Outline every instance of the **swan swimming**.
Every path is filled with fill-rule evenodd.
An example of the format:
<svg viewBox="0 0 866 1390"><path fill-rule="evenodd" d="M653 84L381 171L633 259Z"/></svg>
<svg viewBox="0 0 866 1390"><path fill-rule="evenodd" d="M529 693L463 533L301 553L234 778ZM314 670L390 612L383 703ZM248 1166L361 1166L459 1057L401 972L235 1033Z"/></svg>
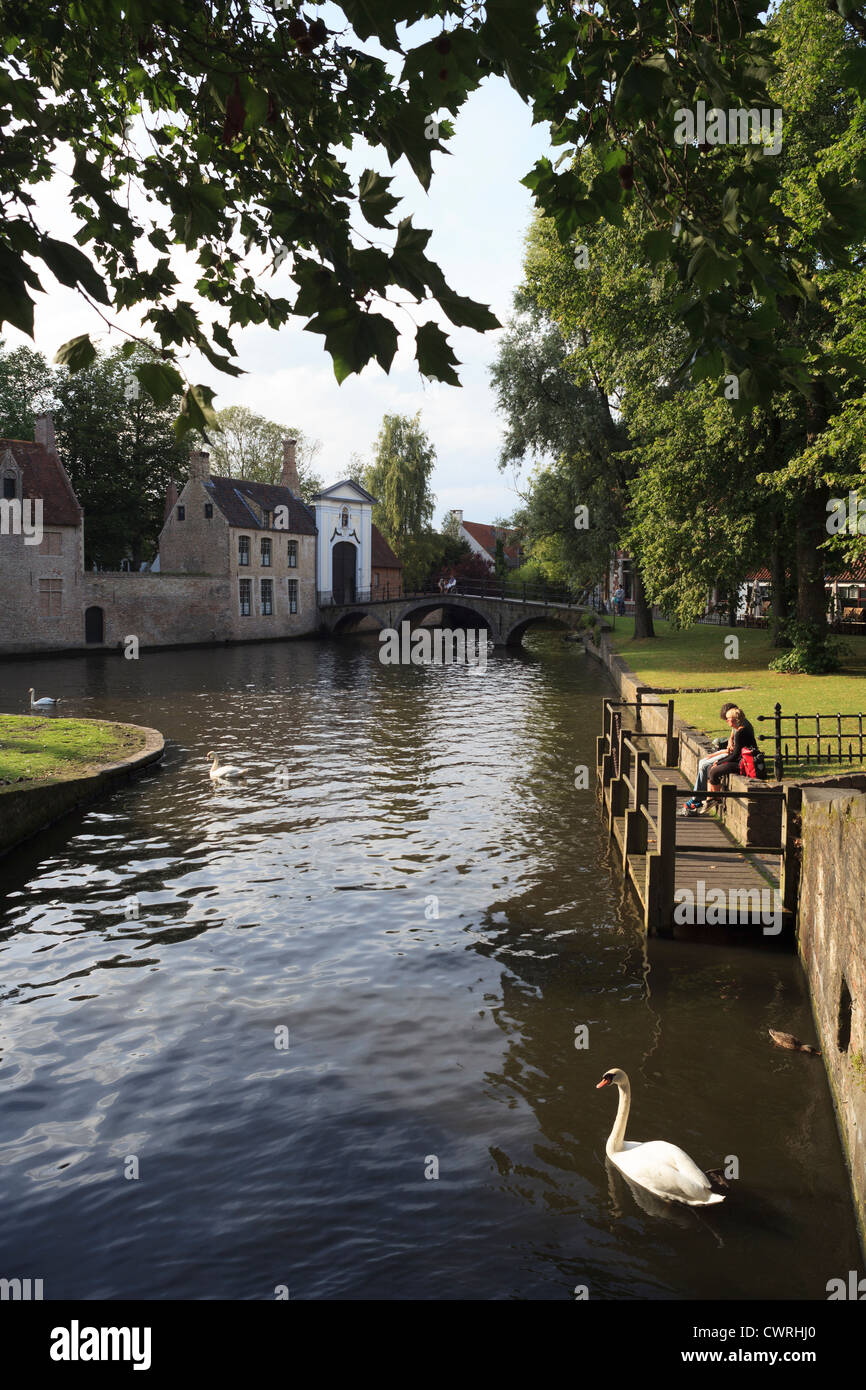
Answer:
<svg viewBox="0 0 866 1390"><path fill-rule="evenodd" d="M207 753L206 760L212 762L209 774L212 781L220 781L224 779L242 777L246 775L246 769L231 765L220 766L218 755L212 751Z"/></svg>
<svg viewBox="0 0 866 1390"><path fill-rule="evenodd" d="M692 1206L716 1204L725 1200L723 1195L713 1191L710 1179L682 1149L665 1141L629 1142L624 1139L631 1101L630 1085L627 1073L615 1067L604 1074L596 1089L613 1084L619 1088L619 1101L615 1121L606 1145L606 1155L626 1178L664 1200L675 1201Z"/></svg>
<svg viewBox="0 0 866 1390"><path fill-rule="evenodd" d="M50 697L43 697L38 700L34 699L35 691L33 687L29 688L30 704L31 709L42 710L50 710L55 708L60 702L60 697L56 698Z"/></svg>

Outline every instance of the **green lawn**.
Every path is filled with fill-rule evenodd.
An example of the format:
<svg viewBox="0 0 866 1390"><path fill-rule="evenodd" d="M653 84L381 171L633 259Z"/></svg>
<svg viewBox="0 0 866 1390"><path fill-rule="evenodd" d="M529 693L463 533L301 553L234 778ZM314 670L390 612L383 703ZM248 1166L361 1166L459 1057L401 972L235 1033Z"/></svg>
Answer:
<svg viewBox="0 0 866 1390"><path fill-rule="evenodd" d="M770 725L757 723L757 715L771 715L778 700L784 714L866 714L866 637L843 637L853 652L842 672L830 675L810 676L768 671L768 662L781 653L771 645L769 631L700 624L685 630L673 629L665 620L655 620L656 639L633 639L633 618L617 618L615 631L609 634L614 648L646 683L667 691L674 698L676 715L712 737L725 731L718 712L725 699L740 702L759 735L772 732ZM726 636L735 635L739 641L739 658L727 659L724 654ZM839 763L803 764L814 774L839 769ZM821 720L822 735L836 730L835 721ZM846 736L857 727L849 721L842 725ZM801 727L801 753L808 745ZM761 743L768 756L772 757L772 745ZM854 766L861 766L855 741ZM815 750L813 719L810 749ZM783 731L793 730L793 724L783 723Z"/></svg>
<svg viewBox="0 0 866 1390"><path fill-rule="evenodd" d="M35 782L46 782L88 775L104 765L119 761L145 747L145 734L106 722L32 716L0 715L0 787Z"/></svg>

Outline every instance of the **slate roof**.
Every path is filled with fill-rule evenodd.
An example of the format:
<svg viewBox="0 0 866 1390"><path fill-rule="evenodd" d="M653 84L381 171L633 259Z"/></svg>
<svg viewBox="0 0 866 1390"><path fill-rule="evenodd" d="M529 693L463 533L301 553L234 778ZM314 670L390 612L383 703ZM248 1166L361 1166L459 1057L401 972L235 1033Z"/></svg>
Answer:
<svg viewBox="0 0 866 1390"><path fill-rule="evenodd" d="M371 524L372 543L371 548L371 566L379 568L403 569L403 565L377 527Z"/></svg>
<svg viewBox="0 0 866 1390"><path fill-rule="evenodd" d="M43 525L80 526L84 513L78 502L67 474L56 453L48 451L43 444L30 441L2 439L0 443L0 461L8 450L22 469L23 498L43 501Z"/></svg>
<svg viewBox="0 0 866 1390"><path fill-rule="evenodd" d="M491 559L495 559L496 549L496 533L497 529L504 531L503 540L504 553L507 561L513 566L517 566L519 562L519 539L516 531L503 528L497 528L492 525L463 521L463 527L483 548L489 555Z"/></svg>
<svg viewBox="0 0 866 1390"><path fill-rule="evenodd" d="M262 524L254 507L247 505L247 499L273 514L278 506L288 507L289 526L280 529L296 534L316 534L315 516L312 510L290 492L287 487L216 476L212 476L203 484L230 525L248 529L266 529Z"/></svg>

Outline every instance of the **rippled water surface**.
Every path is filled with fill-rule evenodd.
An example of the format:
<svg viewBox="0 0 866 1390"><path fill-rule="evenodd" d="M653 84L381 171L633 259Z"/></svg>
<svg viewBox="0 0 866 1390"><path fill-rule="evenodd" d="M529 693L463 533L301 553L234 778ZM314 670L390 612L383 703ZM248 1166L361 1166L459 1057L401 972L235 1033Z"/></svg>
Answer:
<svg viewBox="0 0 866 1390"><path fill-rule="evenodd" d="M45 1297L270 1299L280 1284L295 1298L571 1298L580 1284L595 1298L826 1298L825 1283L859 1264L852 1210L821 1061L772 1049L767 1026L814 1035L797 959L777 946L645 941L610 857L592 791L574 790L575 764L593 765L602 696L611 692L598 666L555 635L535 633L520 653L495 652L487 671L383 667L369 638L145 654L138 663L105 656L6 664L0 674L0 710L26 712L26 687L69 698L65 714L147 723L167 736L164 764L0 861L0 1276L44 1278ZM629 1137L670 1139L707 1167L736 1156L741 1174L727 1202L711 1212L652 1208L604 1164L616 1097L594 1085L615 1064L630 1072L635 1097ZM209 749L249 769L244 784L214 789L203 757Z"/></svg>

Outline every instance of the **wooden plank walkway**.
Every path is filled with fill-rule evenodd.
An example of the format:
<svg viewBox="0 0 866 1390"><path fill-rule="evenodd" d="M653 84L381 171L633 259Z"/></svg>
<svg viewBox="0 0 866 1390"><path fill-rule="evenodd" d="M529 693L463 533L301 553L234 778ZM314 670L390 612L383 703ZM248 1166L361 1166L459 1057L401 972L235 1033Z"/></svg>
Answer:
<svg viewBox="0 0 866 1390"><path fill-rule="evenodd" d="M715 924L760 926L773 925L770 914L779 903L778 894L781 876L781 853L751 852L742 848L733 854L730 849L739 843L711 811L700 815L687 817L678 814L676 820L675 899L683 901L682 890L687 890L698 914L702 902ZM625 875L637 893L642 909L646 909L646 854L623 855L625 816L615 816L612 822L613 839L623 860ZM660 782L685 790L692 786L679 769L654 767L652 771ZM658 817L658 790L651 780L647 808L654 822ZM647 838L647 853L657 851L656 834L651 826ZM720 890L724 894L726 907L721 908L713 895ZM678 810L684 801L678 800Z"/></svg>
<svg viewBox="0 0 866 1390"><path fill-rule="evenodd" d="M673 732L673 700L652 716L656 729L630 731L625 724L626 712L635 709L639 724L646 717L650 702L603 700L603 734L597 739L597 770L603 812L626 879L634 887L642 907L646 929L669 933L676 925L742 925L776 936L794 915L797 882L795 849L800 801L798 791L744 786L745 779L737 779L738 789L726 792L724 802L760 799L766 810L768 797L780 797L781 833L770 830L770 839L752 849L740 842L713 811L692 817L681 814L692 788L679 767L679 741ZM651 753L642 742L649 737L662 747L662 766L650 765ZM767 823L759 813L756 824Z"/></svg>

